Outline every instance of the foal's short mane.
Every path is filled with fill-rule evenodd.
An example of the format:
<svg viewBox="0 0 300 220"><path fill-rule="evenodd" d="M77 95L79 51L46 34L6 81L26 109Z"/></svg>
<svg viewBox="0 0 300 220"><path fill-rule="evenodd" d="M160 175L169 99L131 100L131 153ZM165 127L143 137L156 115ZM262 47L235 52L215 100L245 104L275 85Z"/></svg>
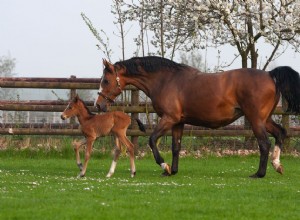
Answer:
<svg viewBox="0 0 300 220"><path fill-rule="evenodd" d="M85 109L86 109L89 115L96 115L90 111L87 107L83 100L82 101L79 97L77 101L80 101L83 105Z"/></svg>
<svg viewBox="0 0 300 220"><path fill-rule="evenodd" d="M140 71L139 67L141 67L147 72L155 72L161 69L162 68L168 68L177 70L183 67L186 67L186 65L177 63L168 59L160 57L154 56L149 56L145 57L133 57L133 58L115 63L115 65L122 65L126 67L128 75L129 74L133 74L135 75L140 73Z"/></svg>

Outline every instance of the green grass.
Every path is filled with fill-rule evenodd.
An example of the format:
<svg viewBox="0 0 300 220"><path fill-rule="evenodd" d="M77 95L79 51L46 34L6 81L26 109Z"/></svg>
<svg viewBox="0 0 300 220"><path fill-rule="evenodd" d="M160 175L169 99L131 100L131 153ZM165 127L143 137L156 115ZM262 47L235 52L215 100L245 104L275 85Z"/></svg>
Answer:
<svg viewBox="0 0 300 220"><path fill-rule="evenodd" d="M76 178L78 171L73 158L59 158L55 156L46 157L37 155L32 157L13 155L0 151L0 219L119 219L248 219L300 219L300 159L289 156L282 156L282 162L285 168L285 175L279 175L269 165L266 178L260 179L252 179L247 177L256 171L258 163L258 156L236 157L237 156L219 158L210 156L197 159L190 157L180 158L180 170L177 175L169 177L160 177L160 167L156 165L153 158L149 156L140 160L136 160L137 174L136 178L130 178L129 159L125 157L120 158L116 171L113 177L109 179L105 178L111 162L111 157L106 155L91 158L87 172L87 177L80 179ZM163 155L168 163L172 159L169 153Z"/></svg>

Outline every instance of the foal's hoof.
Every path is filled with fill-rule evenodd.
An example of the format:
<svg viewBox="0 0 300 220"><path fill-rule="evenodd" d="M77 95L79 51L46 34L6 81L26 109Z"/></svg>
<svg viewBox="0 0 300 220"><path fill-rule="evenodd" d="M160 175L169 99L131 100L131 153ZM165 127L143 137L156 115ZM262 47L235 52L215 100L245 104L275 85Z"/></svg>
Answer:
<svg viewBox="0 0 300 220"><path fill-rule="evenodd" d="M81 178L85 177L85 174L80 174L82 173L78 174L77 178Z"/></svg>
<svg viewBox="0 0 300 220"><path fill-rule="evenodd" d="M137 172L133 172L132 174L131 172L131 176L132 178L135 177L136 173Z"/></svg>
<svg viewBox="0 0 300 220"><path fill-rule="evenodd" d="M83 165L84 164L81 163L77 164L77 165L80 170L81 172L83 168Z"/></svg>

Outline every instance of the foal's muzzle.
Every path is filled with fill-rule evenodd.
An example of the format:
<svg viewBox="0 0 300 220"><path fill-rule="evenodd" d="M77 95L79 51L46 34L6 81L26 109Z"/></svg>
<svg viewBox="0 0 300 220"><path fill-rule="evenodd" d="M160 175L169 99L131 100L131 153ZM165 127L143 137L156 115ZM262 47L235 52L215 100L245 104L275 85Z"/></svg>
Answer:
<svg viewBox="0 0 300 220"><path fill-rule="evenodd" d="M61 118L63 120L67 119L66 118L62 113Z"/></svg>

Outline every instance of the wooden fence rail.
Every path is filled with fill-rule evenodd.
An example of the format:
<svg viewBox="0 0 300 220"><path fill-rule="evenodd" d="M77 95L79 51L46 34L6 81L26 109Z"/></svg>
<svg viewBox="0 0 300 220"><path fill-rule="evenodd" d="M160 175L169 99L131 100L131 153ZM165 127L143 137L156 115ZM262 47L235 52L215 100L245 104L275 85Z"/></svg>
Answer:
<svg viewBox="0 0 300 220"><path fill-rule="evenodd" d="M69 89L71 90L70 94L75 94L77 89L93 89L97 90L99 86L100 80L92 78L77 78L71 75L71 78L0 78L0 88L20 88L61 89ZM65 108L68 102L67 100L63 101L48 101L44 100L34 101L14 101L0 100L0 110L5 111L31 111L54 112L62 112ZM35 128L30 125L22 124L24 125L17 125L8 127L4 125L0 126L0 134L31 135L80 135L81 133L77 126L75 124L68 128L53 128L52 126ZM223 128L215 130L205 129L195 129L190 126L185 126L187 127L184 131L184 135L197 136L238 136L249 137L253 136L252 130L238 129L229 129ZM121 102L116 105L111 107L111 110L120 110L129 113L153 113L154 110L150 103L137 103L135 99L135 103L131 103L123 107ZM284 112L280 106L275 110L274 114L281 115L285 124L283 125L287 130L289 137L300 137L300 127L295 127L293 128L289 127L289 114ZM148 129L146 135L135 128L128 130L128 136L140 136L149 135L152 131ZM88 101L86 103L89 109L93 112L97 111L92 102ZM128 90L136 91L137 89L131 85L125 88ZM167 135L171 135L170 131Z"/></svg>

